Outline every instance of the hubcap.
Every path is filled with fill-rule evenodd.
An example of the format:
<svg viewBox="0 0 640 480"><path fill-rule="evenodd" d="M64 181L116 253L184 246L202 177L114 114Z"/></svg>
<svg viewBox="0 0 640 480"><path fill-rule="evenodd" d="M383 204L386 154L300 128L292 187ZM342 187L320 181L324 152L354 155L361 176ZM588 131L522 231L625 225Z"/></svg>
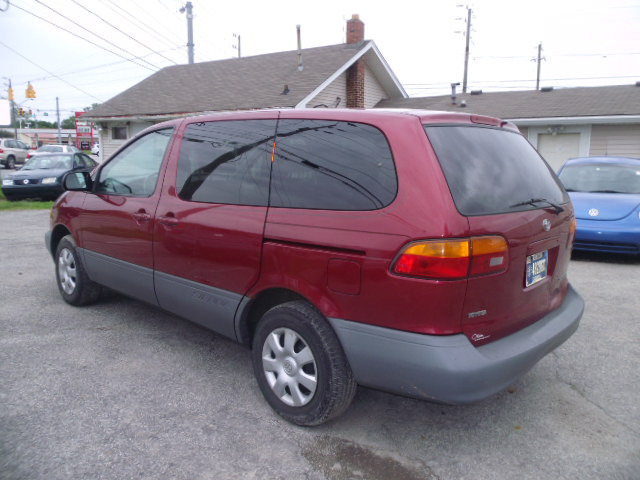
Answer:
<svg viewBox="0 0 640 480"><path fill-rule="evenodd" d="M302 336L290 328L278 328L270 333L265 340L262 352L262 363L265 376L272 390L281 401L290 406L303 406L311 401L317 387L317 372L315 359L311 350Z"/></svg>
<svg viewBox="0 0 640 480"><path fill-rule="evenodd" d="M74 292L77 282L75 260L71 251L67 248L63 248L60 252L58 259L58 274L60 286L66 294L70 295Z"/></svg>

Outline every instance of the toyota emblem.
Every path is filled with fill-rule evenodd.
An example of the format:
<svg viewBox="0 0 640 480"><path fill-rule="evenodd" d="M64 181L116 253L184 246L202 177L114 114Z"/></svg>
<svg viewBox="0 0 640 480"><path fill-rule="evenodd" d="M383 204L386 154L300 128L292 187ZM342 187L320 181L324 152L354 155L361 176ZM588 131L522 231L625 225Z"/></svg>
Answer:
<svg viewBox="0 0 640 480"><path fill-rule="evenodd" d="M544 219L542 223L543 227L545 231L549 231L551 228L551 223L549 219Z"/></svg>
<svg viewBox="0 0 640 480"><path fill-rule="evenodd" d="M588 211L589 216L594 217L598 216L600 213L598 209L594 208L593 208Z"/></svg>

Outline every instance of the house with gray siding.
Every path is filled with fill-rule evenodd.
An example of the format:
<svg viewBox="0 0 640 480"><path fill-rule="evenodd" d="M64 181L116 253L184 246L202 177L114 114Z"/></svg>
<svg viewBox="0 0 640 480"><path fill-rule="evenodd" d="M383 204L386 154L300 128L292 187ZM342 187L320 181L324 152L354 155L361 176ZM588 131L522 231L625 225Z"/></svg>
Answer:
<svg viewBox="0 0 640 480"><path fill-rule="evenodd" d="M569 158L583 156L610 155L640 158L640 81L634 85L609 86L535 90L531 91L496 92L485 93L478 91L462 94L416 98L386 99L377 104L377 108L404 108L462 112L497 117L513 122L556 171Z"/></svg>
<svg viewBox="0 0 640 480"><path fill-rule="evenodd" d="M219 111L279 108L372 108L381 101L406 98L407 94L373 41L364 39L364 23L355 14L347 23L346 43L336 45L185 65L166 67L87 113L85 117L93 120L98 128L101 145L101 155L107 158L130 138L153 124L170 119Z"/></svg>

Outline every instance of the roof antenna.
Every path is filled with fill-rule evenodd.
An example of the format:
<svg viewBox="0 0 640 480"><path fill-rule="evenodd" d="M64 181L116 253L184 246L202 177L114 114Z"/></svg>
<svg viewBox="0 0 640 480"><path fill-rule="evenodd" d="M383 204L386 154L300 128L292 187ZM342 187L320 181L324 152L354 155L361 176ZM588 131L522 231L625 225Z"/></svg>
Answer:
<svg viewBox="0 0 640 480"><path fill-rule="evenodd" d="M304 68L302 60L301 43L301 26L298 24L297 26L296 24L297 34L298 57L298 71L302 72Z"/></svg>

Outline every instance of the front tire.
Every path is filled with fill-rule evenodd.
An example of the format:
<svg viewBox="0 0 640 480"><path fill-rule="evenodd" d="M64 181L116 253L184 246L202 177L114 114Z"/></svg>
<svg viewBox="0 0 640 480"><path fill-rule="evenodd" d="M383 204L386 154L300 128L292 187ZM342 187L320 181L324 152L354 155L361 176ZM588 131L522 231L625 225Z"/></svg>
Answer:
<svg viewBox="0 0 640 480"><path fill-rule="evenodd" d="M274 307L263 316L258 325L253 340L252 358L255 375L263 395L273 409L286 420L302 426L316 426L338 416L347 409L355 393L357 385L347 359L335 333L324 317L306 301L293 301Z"/></svg>
<svg viewBox="0 0 640 480"><path fill-rule="evenodd" d="M56 249L55 258L56 267L55 269L58 288L63 299L68 303L75 306L80 306L89 304L94 302L99 298L102 288L97 284L91 281L86 273L81 259L78 253L76 244L71 235L67 235L61 239Z"/></svg>

